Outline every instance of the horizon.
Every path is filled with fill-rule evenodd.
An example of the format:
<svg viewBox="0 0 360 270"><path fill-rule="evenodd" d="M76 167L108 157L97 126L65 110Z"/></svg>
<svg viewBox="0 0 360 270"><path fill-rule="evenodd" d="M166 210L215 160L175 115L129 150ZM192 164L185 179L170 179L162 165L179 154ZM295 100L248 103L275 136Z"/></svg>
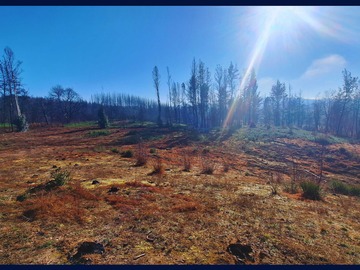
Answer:
<svg viewBox="0 0 360 270"><path fill-rule="evenodd" d="M356 77L360 72L360 68L356 65L359 60L357 35L359 31L360 7L159 7L0 7L0 22L4 27L0 44L2 51L7 45L14 51L16 59L22 61L22 81L30 96L39 97L46 97L53 86L59 84L65 87L71 87L84 99L89 101L91 95L102 93L123 93L155 100L156 95L152 79L152 68L157 65L161 74L160 89L161 102L167 102L167 75L166 68L169 67L172 79L176 82L189 82L192 59L202 60L210 70L213 81L216 64L227 68L231 62L237 65L240 73L255 69L261 96L268 95L272 86L278 79L287 86L291 85L292 93L301 93L304 99L314 99L330 90L335 90L342 86L342 71L345 67Z"/></svg>

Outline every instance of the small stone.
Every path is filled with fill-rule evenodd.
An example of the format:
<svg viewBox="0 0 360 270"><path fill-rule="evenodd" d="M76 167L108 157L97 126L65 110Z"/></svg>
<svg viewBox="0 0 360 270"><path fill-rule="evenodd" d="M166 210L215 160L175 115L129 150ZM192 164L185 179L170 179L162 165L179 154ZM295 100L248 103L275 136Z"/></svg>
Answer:
<svg viewBox="0 0 360 270"><path fill-rule="evenodd" d="M97 180L93 180L92 183L92 185L100 184L101 183Z"/></svg>

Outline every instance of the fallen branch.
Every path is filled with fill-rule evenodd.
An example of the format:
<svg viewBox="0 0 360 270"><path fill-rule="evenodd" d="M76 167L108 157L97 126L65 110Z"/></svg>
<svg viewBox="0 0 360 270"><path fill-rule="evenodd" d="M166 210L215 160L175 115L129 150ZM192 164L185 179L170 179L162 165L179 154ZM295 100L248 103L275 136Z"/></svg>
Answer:
<svg viewBox="0 0 360 270"><path fill-rule="evenodd" d="M133 258L133 260L136 260L146 255L147 254L143 253L139 255L138 255Z"/></svg>

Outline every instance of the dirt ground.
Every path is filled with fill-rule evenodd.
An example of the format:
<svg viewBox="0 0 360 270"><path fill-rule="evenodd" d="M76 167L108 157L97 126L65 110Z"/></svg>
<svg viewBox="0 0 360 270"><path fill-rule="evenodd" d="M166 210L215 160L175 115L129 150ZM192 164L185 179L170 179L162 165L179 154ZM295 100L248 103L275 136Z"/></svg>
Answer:
<svg viewBox="0 0 360 270"><path fill-rule="evenodd" d="M266 264L360 264L360 208L359 198L331 193L327 186L329 179L336 179L353 184L359 184L360 174L359 161L355 157L360 154L360 145L343 143L327 146L325 160L321 202L302 198L300 189L294 194L284 192L291 176L293 162L304 171L318 175L318 146L314 142L298 139L279 139L272 141L244 142L231 135L221 140L214 137L193 136L192 132L181 129L138 127L112 127L108 133L100 135L95 127L74 128L58 127L41 127L33 129L26 133L0 133L0 264L6 264ZM52 179L51 173L57 170L70 172L70 180L61 186L49 189L39 188ZM101 244L101 252L93 251L80 253L80 245L85 242ZM141 149L146 154L147 162L144 166L136 166L137 154ZM270 172L279 172L283 181L275 184L270 181ZM127 150L132 150L135 156L128 158L120 154ZM184 172L184 163L187 159L190 169ZM24 200L18 200L21 194L29 194ZM273 187L277 190L277 194L272 194Z"/></svg>

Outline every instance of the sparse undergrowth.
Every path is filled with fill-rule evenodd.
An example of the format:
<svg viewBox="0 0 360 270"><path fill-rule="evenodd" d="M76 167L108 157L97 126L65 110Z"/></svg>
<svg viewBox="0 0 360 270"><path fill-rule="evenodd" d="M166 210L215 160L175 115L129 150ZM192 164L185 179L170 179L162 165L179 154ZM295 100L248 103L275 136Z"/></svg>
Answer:
<svg viewBox="0 0 360 270"><path fill-rule="evenodd" d="M24 194L17 196L17 201L23 201L27 199L31 194L35 194L42 191L46 191L48 192L61 186L62 186L70 180L71 180L70 173L70 172L66 170L62 170L61 168L56 168L52 173L51 171L51 176L52 180L49 181L44 184L41 184L27 190Z"/></svg>

